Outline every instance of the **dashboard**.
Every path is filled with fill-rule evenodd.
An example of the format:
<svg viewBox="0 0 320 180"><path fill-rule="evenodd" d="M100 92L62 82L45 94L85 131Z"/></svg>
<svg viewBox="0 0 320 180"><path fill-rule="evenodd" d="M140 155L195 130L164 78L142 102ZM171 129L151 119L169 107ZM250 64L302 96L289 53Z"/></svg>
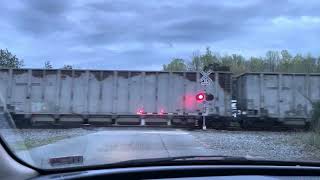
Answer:
<svg viewBox="0 0 320 180"><path fill-rule="evenodd" d="M38 176L33 179L38 180L72 179L141 179L196 179L194 180L203 179L238 179L242 180L259 179L271 180L278 179L320 179L320 168L316 167L288 166L242 166L210 165L198 165L196 166L163 166L145 167L129 168L107 169L93 170L62 173Z"/></svg>

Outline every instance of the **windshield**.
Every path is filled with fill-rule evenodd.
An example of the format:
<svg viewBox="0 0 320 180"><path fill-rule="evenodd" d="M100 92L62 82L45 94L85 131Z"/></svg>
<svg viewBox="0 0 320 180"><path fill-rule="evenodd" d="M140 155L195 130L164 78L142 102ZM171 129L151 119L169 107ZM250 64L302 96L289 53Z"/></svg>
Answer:
<svg viewBox="0 0 320 180"><path fill-rule="evenodd" d="M320 53L319 49L320 29L320 2L299 0L277 1L247 0L243 1L171 1L128 1L84 1L42 0L22 1L4 0L0 7L0 132L1 138L17 158L33 166L43 169L104 165L131 160L162 158L185 156L248 157L253 160L294 161L320 161Z"/></svg>

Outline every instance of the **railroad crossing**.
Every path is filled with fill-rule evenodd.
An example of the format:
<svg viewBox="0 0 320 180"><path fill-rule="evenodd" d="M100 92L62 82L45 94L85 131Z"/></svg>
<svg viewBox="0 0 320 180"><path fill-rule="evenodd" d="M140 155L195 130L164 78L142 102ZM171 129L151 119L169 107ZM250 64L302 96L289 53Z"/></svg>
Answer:
<svg viewBox="0 0 320 180"><path fill-rule="evenodd" d="M209 155L209 150L194 137L186 131L175 129L160 130L158 129L111 129L107 131L101 131L82 136L62 140L55 143L35 148L25 151L19 152L19 157L28 162L44 168L53 168L49 160L53 158L70 157L82 157L83 162L75 164L68 164L72 166L79 164L78 165L84 166L111 163L134 159L160 158L167 157L195 155ZM55 167L59 168L60 166Z"/></svg>

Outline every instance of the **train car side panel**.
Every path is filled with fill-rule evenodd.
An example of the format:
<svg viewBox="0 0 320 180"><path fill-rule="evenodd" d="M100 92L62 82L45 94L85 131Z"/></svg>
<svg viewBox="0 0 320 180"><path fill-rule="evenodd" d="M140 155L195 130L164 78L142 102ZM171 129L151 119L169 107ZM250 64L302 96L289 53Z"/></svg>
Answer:
<svg viewBox="0 0 320 180"><path fill-rule="evenodd" d="M307 122L310 120L312 113L312 102L316 101L320 99L320 74L293 74L287 73L283 74L279 73L246 73L237 77L236 82L238 91L237 92L237 96L239 103L238 105L240 110L247 111L246 117L255 117L259 118L268 117L272 119L276 119L281 122L284 121L299 121ZM249 111L252 109L259 112L256 114ZM244 83L246 87L243 87Z"/></svg>

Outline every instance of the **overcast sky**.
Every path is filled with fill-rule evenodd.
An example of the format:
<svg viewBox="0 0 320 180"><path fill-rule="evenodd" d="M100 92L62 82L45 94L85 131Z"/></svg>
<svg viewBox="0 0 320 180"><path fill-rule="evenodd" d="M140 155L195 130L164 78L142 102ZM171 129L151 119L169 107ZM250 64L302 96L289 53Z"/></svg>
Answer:
<svg viewBox="0 0 320 180"><path fill-rule="evenodd" d="M156 0L129 0L125 1L79 0L72 1L62 0L28 0L22 1L2 0L0 7L0 49L7 49L23 59L27 67L43 67L44 61L49 60L57 69L65 64L71 64L81 68L118 69L145 69L160 70L162 65L169 62L172 57L179 57L190 59L194 51L203 51L207 45L213 50L223 53L240 53L248 57L254 55L264 55L267 50L276 50L287 49L293 53L305 53L310 52L315 55L320 55L320 0L303 0L299 1L281 0L240 0L229 1L197 0Z"/></svg>

